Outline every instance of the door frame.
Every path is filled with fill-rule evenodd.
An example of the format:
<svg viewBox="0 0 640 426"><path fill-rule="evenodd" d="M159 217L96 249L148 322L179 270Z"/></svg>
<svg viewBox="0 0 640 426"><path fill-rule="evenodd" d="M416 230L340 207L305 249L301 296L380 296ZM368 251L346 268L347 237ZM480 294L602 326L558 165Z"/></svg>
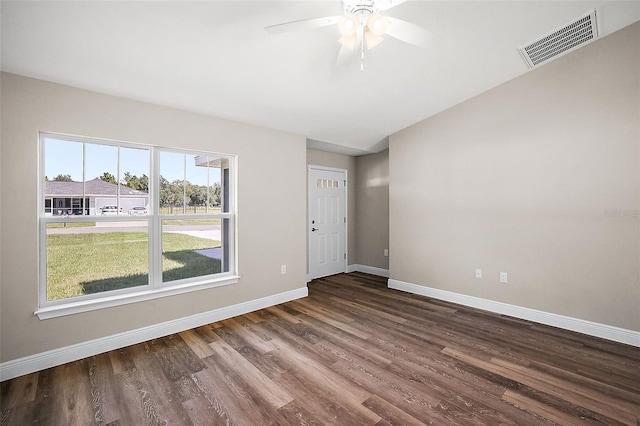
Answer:
<svg viewBox="0 0 640 426"><path fill-rule="evenodd" d="M307 283L313 279L310 272L311 236L311 219L310 215L311 195L310 187L311 183L309 178L311 170L319 170L344 173L344 182L345 180L344 193L345 224L344 241L345 255L343 272L347 272L348 268L349 253L348 248L348 241L349 218L348 201L349 197L348 184L349 181L347 169L308 164L307 173Z"/></svg>

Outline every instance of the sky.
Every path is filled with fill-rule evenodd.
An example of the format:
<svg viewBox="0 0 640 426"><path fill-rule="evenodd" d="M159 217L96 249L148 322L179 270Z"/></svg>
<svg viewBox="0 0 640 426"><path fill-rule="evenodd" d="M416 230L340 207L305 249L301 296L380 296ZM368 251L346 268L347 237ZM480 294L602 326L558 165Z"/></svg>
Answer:
<svg viewBox="0 0 640 426"><path fill-rule="evenodd" d="M70 175L73 181L82 181L83 173L83 143L79 142L45 137L44 158L45 176L52 180L60 174ZM170 181L185 178L186 170L186 180L193 184L202 185L207 185L207 168L195 166L194 156L187 154L186 159L184 154L166 151L160 151L160 174ZM104 172L108 172L117 178L118 170L118 147L114 146L91 143L85 143L84 163L86 168L86 181L102 176ZM144 174L150 177L150 151L145 148L120 147L120 181L126 172L140 177ZM220 181L220 174L218 168L210 168L209 185Z"/></svg>

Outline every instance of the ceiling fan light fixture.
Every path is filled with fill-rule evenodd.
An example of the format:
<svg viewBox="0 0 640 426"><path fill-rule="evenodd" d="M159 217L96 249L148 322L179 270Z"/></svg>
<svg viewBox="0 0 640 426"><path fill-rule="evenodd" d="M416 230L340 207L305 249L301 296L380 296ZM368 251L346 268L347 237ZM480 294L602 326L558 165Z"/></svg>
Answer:
<svg viewBox="0 0 640 426"><path fill-rule="evenodd" d="M352 50L358 38L356 33L351 36L342 36L339 40L340 43L344 46Z"/></svg>
<svg viewBox="0 0 640 426"><path fill-rule="evenodd" d="M339 25L338 23L339 30L342 36L346 37L350 37L355 35L357 31L359 25L359 21L357 17L353 15L344 15L340 20Z"/></svg>
<svg viewBox="0 0 640 426"><path fill-rule="evenodd" d="M366 31L365 34L365 40L367 44L367 49L371 49L375 47L381 43L384 39L383 37L378 36L374 35L371 31Z"/></svg>
<svg viewBox="0 0 640 426"><path fill-rule="evenodd" d="M377 14L372 14L367 21L367 29L373 36L380 37L385 34L389 23L388 19L384 16Z"/></svg>

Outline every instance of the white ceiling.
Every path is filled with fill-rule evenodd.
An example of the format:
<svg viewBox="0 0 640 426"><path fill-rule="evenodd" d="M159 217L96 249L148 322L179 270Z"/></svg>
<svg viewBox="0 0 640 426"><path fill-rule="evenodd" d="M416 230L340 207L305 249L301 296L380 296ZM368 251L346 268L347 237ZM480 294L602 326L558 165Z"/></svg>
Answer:
<svg viewBox="0 0 640 426"><path fill-rule="evenodd" d="M310 139L310 146L354 155L381 150L389 135L529 71L516 49L596 8L600 33L602 37L640 20L640 1L408 1L385 13L417 24L436 34L432 49L424 50L388 37L381 45L365 53L365 71L360 73L358 57L346 66L335 67L339 45L335 26L288 34L268 35L263 27L289 21L341 14L340 1L163 1L114 1L42 2L1 1L1 70L59 83L298 133Z"/></svg>

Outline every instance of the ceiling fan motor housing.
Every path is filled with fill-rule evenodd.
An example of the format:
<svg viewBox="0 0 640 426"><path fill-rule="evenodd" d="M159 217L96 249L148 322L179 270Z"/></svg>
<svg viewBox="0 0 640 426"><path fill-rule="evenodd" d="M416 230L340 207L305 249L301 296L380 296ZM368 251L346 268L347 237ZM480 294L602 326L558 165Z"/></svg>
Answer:
<svg viewBox="0 0 640 426"><path fill-rule="evenodd" d="M366 22L369 16L370 16L377 11L375 7L375 0L342 0L343 7L343 11L345 15L354 15L359 17L362 22Z"/></svg>

